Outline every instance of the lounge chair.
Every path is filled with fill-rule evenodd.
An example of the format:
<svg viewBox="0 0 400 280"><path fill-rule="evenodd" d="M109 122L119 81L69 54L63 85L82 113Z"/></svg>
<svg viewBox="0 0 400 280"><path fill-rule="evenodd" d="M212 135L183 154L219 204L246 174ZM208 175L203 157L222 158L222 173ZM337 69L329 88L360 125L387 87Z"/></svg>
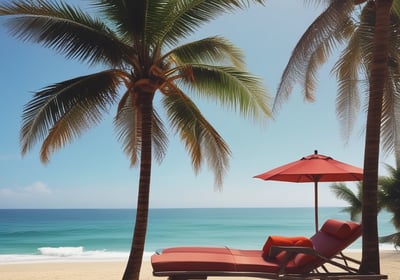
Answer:
<svg viewBox="0 0 400 280"><path fill-rule="evenodd" d="M345 255L341 252L362 235L362 227L358 223L329 219L323 225L319 231L310 238L300 237L269 236L262 249L258 250L246 250L232 249L225 247L178 247L168 248L159 253L152 255L151 260L154 276L169 277L170 280L199 279L206 279L213 276L227 276L254 277L270 279L387 279L387 275L359 275L358 268L360 262Z"/></svg>

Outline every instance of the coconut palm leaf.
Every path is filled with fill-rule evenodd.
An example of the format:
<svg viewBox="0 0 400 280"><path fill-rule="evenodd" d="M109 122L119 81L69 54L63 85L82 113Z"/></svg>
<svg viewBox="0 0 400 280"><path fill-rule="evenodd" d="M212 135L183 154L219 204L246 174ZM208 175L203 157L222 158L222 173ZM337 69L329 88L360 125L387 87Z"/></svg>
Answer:
<svg viewBox="0 0 400 280"><path fill-rule="evenodd" d="M391 220L396 229L400 229L400 170L393 167L385 163L385 169L389 172L390 176L383 176L379 177L379 183L381 190L382 188L382 193L381 198L383 207L385 207L388 211L392 213L393 215Z"/></svg>
<svg viewBox="0 0 400 280"><path fill-rule="evenodd" d="M178 65L184 65L189 63L198 64L213 63L211 64L222 63L232 63L232 65L240 69L244 69L245 66L244 61L244 55L241 50L236 47L230 42L224 38L218 36L206 38L181 45L173 49L163 56L167 57L171 55L173 61Z"/></svg>
<svg viewBox="0 0 400 280"><path fill-rule="evenodd" d="M261 84L259 79L253 76L249 76L246 72L240 71L231 67L204 65L191 65L190 69L193 75L193 81L186 77L181 81L188 87L195 90L196 93L203 97L210 98L219 101L222 106L227 106L231 109L236 109L244 116L259 120L262 115L271 115L268 104L269 104L269 98L263 93Z"/></svg>
<svg viewBox="0 0 400 280"><path fill-rule="evenodd" d="M192 158L192 162L195 172L198 172L202 165L203 159L207 159L209 165L217 172L216 177L218 187L228 166L228 156L230 151L226 143L208 121L206 120L197 107L187 96L182 93L167 95L163 100L164 105L172 127L175 131L179 133L181 139Z"/></svg>
<svg viewBox="0 0 400 280"><path fill-rule="evenodd" d="M356 195L350 188L349 189L345 183L335 183L330 186L330 187L335 194L337 198L341 199L349 203L349 206L344 208L342 211L344 212L348 212L350 215L350 219L353 220L360 220L360 216L362 208L362 183L358 183L357 185L357 189L358 191Z"/></svg>
<svg viewBox="0 0 400 280"><path fill-rule="evenodd" d="M360 43L360 34L359 29L352 28L353 30L352 35L349 39L348 43L332 70L336 75L338 82L338 90L336 100L336 110L338 118L341 123L342 134L346 140L348 139L351 131L353 131L355 121L360 110L361 102L360 103L359 86L360 82L359 77L361 71L359 67L362 67L362 59Z"/></svg>
<svg viewBox="0 0 400 280"><path fill-rule="evenodd" d="M198 1L184 0L180 1L169 1L166 5L172 8L165 9L163 14L158 14L163 21L164 25L159 25L157 30L156 26L151 26L149 31L155 31L156 37L163 41L168 45L175 45L179 39L193 33L202 25L214 19L223 13L232 11L238 8L246 8L252 1L261 4L265 2L261 0L250 1L246 0L207 0L209 1L202 0ZM171 12L166 13L167 10Z"/></svg>
<svg viewBox="0 0 400 280"><path fill-rule="evenodd" d="M380 237L379 240L382 243L392 243L394 244L396 249L399 247L400 247L400 232L399 232L385 236Z"/></svg>
<svg viewBox="0 0 400 280"><path fill-rule="evenodd" d="M141 131L140 127L141 119L140 109L135 106L129 106L134 103L134 102L129 94L126 94L121 100L119 108L116 116L114 122L119 142L122 142L124 151L130 158L131 166L135 166L138 162L138 156L140 152L141 138ZM152 133L155 158L160 164L166 154L168 143L168 137L161 119L155 110L154 112L153 117Z"/></svg>
<svg viewBox="0 0 400 280"><path fill-rule="evenodd" d="M120 82L117 72L119 71L111 70L76 78L52 85L36 93L34 98L25 106L23 113L23 126L21 132L21 138L22 154L27 153L37 141L44 140L41 151L41 160L47 163L49 155L77 137L89 128L99 123L104 113L108 112L109 107L116 102L116 91Z"/></svg>
<svg viewBox="0 0 400 280"><path fill-rule="evenodd" d="M289 97L292 88L294 84L304 82L307 69L315 72L315 68L321 64L319 63L315 63L317 57L312 58L313 54L319 49L321 49L321 44L325 44L325 49L326 47L325 53L329 53L331 52L330 48L335 45L331 43L327 44L326 43L334 37L343 26L343 23L348 21L349 16L353 10L353 5L352 1L333 0L328 7L309 27L300 39L294 49L287 65L282 75L273 106L273 110L276 111L281 104ZM314 93L309 90L305 96L307 99L312 101ZM318 61L324 61L325 58L318 57ZM310 57L315 62L310 64ZM312 76L308 76L308 80L312 80Z"/></svg>
<svg viewBox="0 0 400 280"><path fill-rule="evenodd" d="M12 35L14 35L25 41L29 41L42 44L46 47L51 48L64 55L68 58L72 58L87 62L92 65L99 63L105 63L114 66L121 65L124 57L127 53L131 51L127 45L121 43L112 30L99 20L94 19L84 12L65 3L60 4L43 1L19 1L16 5L5 3L0 4L0 16L7 15L6 23Z"/></svg>

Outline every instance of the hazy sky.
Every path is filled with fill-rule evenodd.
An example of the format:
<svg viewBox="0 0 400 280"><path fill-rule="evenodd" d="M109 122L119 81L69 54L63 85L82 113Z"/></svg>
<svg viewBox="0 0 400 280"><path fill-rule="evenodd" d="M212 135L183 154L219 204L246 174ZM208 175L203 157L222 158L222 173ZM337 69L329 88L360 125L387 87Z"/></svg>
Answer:
<svg viewBox="0 0 400 280"><path fill-rule="evenodd" d="M316 103L306 103L299 88L295 87L289 101L282 106L274 121L270 120L263 126L241 118L235 113L222 110L211 102L195 100L208 120L214 125L230 146L232 153L229 170L225 178L222 191L215 191L213 173L205 166L197 176L193 172L189 157L178 137L171 134L168 153L161 165L153 164L151 187L151 208L176 207L262 207L313 206L313 183L300 184L264 181L252 177L257 174L313 153L315 149L338 160L363 167L365 115L361 115L355 130L347 145L341 135L335 112L336 80L329 72L335 61L334 57L320 70ZM41 164L39 158L39 144L23 159L20 154L19 135L23 105L32 97L31 93L51 84L96 71L75 60L68 61L53 51L34 44L24 43L8 35L5 28L0 26L1 92L0 129L1 133L0 156L0 208L127 208L136 207L136 195L138 183L138 168L130 168L128 159L123 153L112 125L115 108L104 119L101 125L90 130L83 136L53 155L48 165ZM290 54L301 35L320 12L322 7L308 6L302 0L269 0L264 8L258 4L247 10L225 15L200 30L194 38L218 35L224 36L244 51L249 71L263 79L272 99ZM344 202L336 199L326 183L319 186L319 206L344 206ZM390 158L382 158L381 163L394 163ZM380 164L380 174L385 171Z"/></svg>

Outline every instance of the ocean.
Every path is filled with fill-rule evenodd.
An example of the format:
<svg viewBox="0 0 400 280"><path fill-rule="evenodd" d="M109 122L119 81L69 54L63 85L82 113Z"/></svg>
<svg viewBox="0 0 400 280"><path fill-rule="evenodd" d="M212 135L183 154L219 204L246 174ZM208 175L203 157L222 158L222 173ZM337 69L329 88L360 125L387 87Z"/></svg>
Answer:
<svg viewBox="0 0 400 280"><path fill-rule="evenodd" d="M131 244L135 214L135 209L37 209L33 210L25 209L0 209L0 264L9 263L57 261L127 260ZM310 236L315 232L314 219L314 208L205 208L203 209L151 209L149 215L149 222L145 248L145 259L149 258L153 253L167 247L196 245L201 246L227 246L232 248L251 249L261 248L269 235L301 236ZM321 208L319 210L319 221L320 225L328 218L348 220L350 216L336 207ZM396 232L390 221L391 213L383 212L378 217L380 236L386 235ZM361 250L361 238L349 248L356 250ZM392 244L382 244L382 249L394 249Z"/></svg>

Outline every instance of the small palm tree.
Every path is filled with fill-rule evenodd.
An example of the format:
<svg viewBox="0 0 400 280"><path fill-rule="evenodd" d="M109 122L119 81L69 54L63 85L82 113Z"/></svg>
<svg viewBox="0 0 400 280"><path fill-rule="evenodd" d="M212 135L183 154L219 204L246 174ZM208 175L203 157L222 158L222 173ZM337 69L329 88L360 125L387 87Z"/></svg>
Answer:
<svg viewBox="0 0 400 280"><path fill-rule="evenodd" d="M346 212L350 214L350 219L354 221L360 221L361 219L362 203L362 183L358 181L357 186L357 193L355 193L344 183L335 183L330 186L330 187L335 194L337 198L341 199L347 202L348 202L349 206L343 208L342 212Z"/></svg>
<svg viewBox="0 0 400 280"><path fill-rule="evenodd" d="M385 166L390 175L388 176L381 176L379 179L380 188L382 191L382 195L380 196L380 200L382 204L387 210L393 214L391 221L398 232L381 238L379 239L383 242L390 242L394 243L396 247L400 246L400 170L398 167L397 169L387 164Z"/></svg>
<svg viewBox="0 0 400 280"><path fill-rule="evenodd" d="M356 221L362 221L361 213L362 215L362 199L363 195L362 188L362 182L358 182L356 186L358 192L354 192L344 183L335 183L330 186L336 197L345 201L348 202L349 206L344 208L342 211L350 214L350 219ZM384 192L380 186L378 186L378 213L385 207L385 203L383 199Z"/></svg>
<svg viewBox="0 0 400 280"><path fill-rule="evenodd" d="M378 195L378 212L385 208L389 212L393 213L392 223L399 232L385 236L380 237L378 241L387 243L388 242L393 243L396 247L400 247L400 170L394 168L389 165L385 165L390 174L389 176L379 176ZM357 184L357 193L355 193L344 183L335 183L330 186L337 198L342 199L349 203L349 206L345 208L341 211L350 213L351 220L361 220L362 206L362 184L361 182Z"/></svg>
<svg viewBox="0 0 400 280"><path fill-rule="evenodd" d="M239 110L242 115L256 119L270 116L267 96L260 80L246 71L242 52L223 37L210 37L183 44L177 44L192 34L203 24L225 12L247 7L250 2L263 4L264 0L139 0L135 1L121 0L98 0L94 2L100 16L96 18L78 8L68 4L41 0L16 0L9 3L0 3L0 16L6 17L7 25L12 34L25 41L31 41L53 49L66 56L94 65L104 66L106 70L53 84L37 92L29 103L25 106L20 137L23 154L27 153L38 141L43 141L40 153L41 162L47 162L51 154L81 135L84 131L97 124L112 107L116 107L115 124L118 136L132 165L140 164L137 211L131 251L123 279L138 279L143 255L147 225L152 158L160 161L166 153L167 136L164 124L153 101L157 93L171 128L178 133L190 155L196 172L206 160L215 174L216 184L221 187L223 176L227 170L230 151L226 143L202 114L188 94L212 99L229 108Z"/></svg>

